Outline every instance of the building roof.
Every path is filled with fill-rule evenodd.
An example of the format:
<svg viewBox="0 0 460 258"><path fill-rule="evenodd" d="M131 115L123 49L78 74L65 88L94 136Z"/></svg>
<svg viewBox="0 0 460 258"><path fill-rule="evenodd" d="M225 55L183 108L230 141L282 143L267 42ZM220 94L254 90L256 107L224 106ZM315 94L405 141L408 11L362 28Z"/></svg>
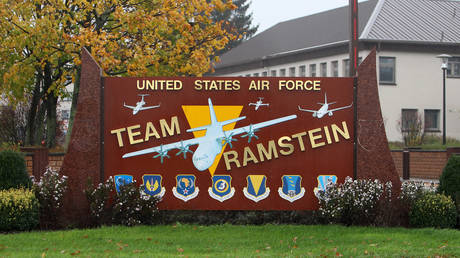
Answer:
<svg viewBox="0 0 460 258"><path fill-rule="evenodd" d="M460 43L460 1L444 0L380 0L367 27L368 28L360 37L365 40L392 41L422 42L429 43Z"/></svg>
<svg viewBox="0 0 460 258"><path fill-rule="evenodd" d="M443 43L460 43L460 1L446 0L371 0L359 3L359 19L360 41L376 41L381 42L390 41L394 42ZM216 70L259 60L316 49L316 48L348 44L349 38L349 7L343 7L316 14L282 22L260 33L221 56L221 62L215 65Z"/></svg>

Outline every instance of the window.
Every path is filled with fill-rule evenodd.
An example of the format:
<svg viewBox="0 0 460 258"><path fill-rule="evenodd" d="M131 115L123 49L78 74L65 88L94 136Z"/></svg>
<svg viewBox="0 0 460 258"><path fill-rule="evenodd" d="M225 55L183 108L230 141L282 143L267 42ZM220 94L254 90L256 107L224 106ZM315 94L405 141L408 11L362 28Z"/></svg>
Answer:
<svg viewBox="0 0 460 258"><path fill-rule="evenodd" d="M277 71L275 70L271 70L271 75L272 77L276 77L277 75Z"/></svg>
<svg viewBox="0 0 460 258"><path fill-rule="evenodd" d="M382 84L395 84L395 57L379 57L379 82Z"/></svg>
<svg viewBox="0 0 460 258"><path fill-rule="evenodd" d="M401 130L405 132L414 130L414 127L416 127L418 122L418 114L417 109L402 109L401 120Z"/></svg>
<svg viewBox="0 0 460 258"><path fill-rule="evenodd" d="M424 125L425 131L438 131L440 130L439 121L440 115L440 110L424 110L424 115L425 127Z"/></svg>
<svg viewBox="0 0 460 258"><path fill-rule="evenodd" d="M333 77L337 77L339 76L338 67L338 61L332 61L331 64L331 76Z"/></svg>
<svg viewBox="0 0 460 258"><path fill-rule="evenodd" d="M450 77L460 77L460 57L451 57L453 58L449 58L448 63L447 76Z"/></svg>
<svg viewBox="0 0 460 258"><path fill-rule="evenodd" d="M291 77L295 77L295 67L290 67L289 70L289 76Z"/></svg>
<svg viewBox="0 0 460 258"><path fill-rule="evenodd" d="M300 66L299 67L299 76L302 77L306 77L306 66L304 65Z"/></svg>
<svg viewBox="0 0 460 258"><path fill-rule="evenodd" d="M281 77L285 77L286 75L286 69L280 69L280 75Z"/></svg>
<svg viewBox="0 0 460 258"><path fill-rule="evenodd" d="M269 74L265 71L263 72L262 73L262 77L267 77L268 75Z"/></svg>
<svg viewBox="0 0 460 258"><path fill-rule="evenodd" d="M259 73L254 73L253 76L255 77L259 77Z"/></svg>
<svg viewBox="0 0 460 258"><path fill-rule="evenodd" d="M251 75L250 74L246 74L245 77L251 77Z"/></svg>
<svg viewBox="0 0 460 258"><path fill-rule="evenodd" d="M327 77L327 63L325 62L323 63L321 63L320 66L320 73L321 77Z"/></svg>
<svg viewBox="0 0 460 258"><path fill-rule="evenodd" d="M316 64L310 64L310 76L312 77L316 77Z"/></svg>
<svg viewBox="0 0 460 258"><path fill-rule="evenodd" d="M349 59L344 59L343 62L343 77L349 77L350 75L350 63Z"/></svg>

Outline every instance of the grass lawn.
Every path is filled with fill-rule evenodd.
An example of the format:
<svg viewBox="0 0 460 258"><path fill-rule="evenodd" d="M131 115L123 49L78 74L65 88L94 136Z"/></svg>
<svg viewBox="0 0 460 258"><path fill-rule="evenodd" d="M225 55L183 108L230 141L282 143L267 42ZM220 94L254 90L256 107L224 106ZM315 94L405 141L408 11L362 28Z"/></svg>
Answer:
<svg viewBox="0 0 460 258"><path fill-rule="evenodd" d="M29 257L54 257L71 256L94 257L118 257L122 256L149 257L179 256L184 257L221 257L226 256L233 257L282 256L292 257L319 256L323 255L328 256L398 256L425 257L429 256L460 257L460 231L452 230L388 228L328 226L321 225L313 226L291 225L238 226L226 225L208 226L186 225L167 225L169 226L107 227L97 229L42 232L32 232L12 234L0 234L0 257L8 256Z"/></svg>
<svg viewBox="0 0 460 258"><path fill-rule="evenodd" d="M412 146L413 147L419 148L422 150L445 150L446 148L455 147L460 147L460 140L448 137L446 139L446 145L442 145L442 138L440 137L428 135L424 137L423 141L420 145ZM406 147L403 142L389 142L389 146L391 150L401 150L405 148Z"/></svg>

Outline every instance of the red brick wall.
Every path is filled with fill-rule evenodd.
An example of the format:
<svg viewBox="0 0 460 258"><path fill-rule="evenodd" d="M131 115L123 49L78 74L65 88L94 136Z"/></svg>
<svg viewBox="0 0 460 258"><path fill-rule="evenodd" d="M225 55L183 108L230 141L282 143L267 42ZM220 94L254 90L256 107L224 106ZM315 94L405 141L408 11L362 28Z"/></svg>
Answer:
<svg viewBox="0 0 460 258"><path fill-rule="evenodd" d="M436 152L410 152L410 174L412 178L435 179L439 179L440 176L444 167L447 162L447 155L445 151L438 151Z"/></svg>
<svg viewBox="0 0 460 258"><path fill-rule="evenodd" d="M57 171L59 171L63 163L64 157L65 154L49 154L49 167Z"/></svg>
<svg viewBox="0 0 460 258"><path fill-rule="evenodd" d="M33 169L33 156L31 155L26 155L25 158L27 171L29 175L32 175Z"/></svg>
<svg viewBox="0 0 460 258"><path fill-rule="evenodd" d="M447 161L447 156L446 151L410 151L410 163L409 167L410 173L410 178L431 179L439 179L443 169ZM402 177L403 169L403 151L391 151L393 158L399 176Z"/></svg>
<svg viewBox="0 0 460 258"><path fill-rule="evenodd" d="M50 153L48 157L49 162L48 165L49 166L53 169L57 171L59 171L62 165L65 153ZM26 158L25 156L27 170L30 176L31 174L32 176L33 168L33 155L29 154L26 154Z"/></svg>

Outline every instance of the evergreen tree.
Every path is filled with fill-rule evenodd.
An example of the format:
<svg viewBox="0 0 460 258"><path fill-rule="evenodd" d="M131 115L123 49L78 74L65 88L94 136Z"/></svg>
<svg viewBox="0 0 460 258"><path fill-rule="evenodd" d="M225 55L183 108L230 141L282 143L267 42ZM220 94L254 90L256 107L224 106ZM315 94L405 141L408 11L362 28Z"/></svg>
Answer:
<svg viewBox="0 0 460 258"><path fill-rule="evenodd" d="M235 38L230 40L226 47L216 53L217 56L221 55L226 52L235 47L245 40L249 39L256 33L258 29L258 25L253 26L252 21L252 13L248 13L248 11L250 4L247 0L234 0L232 1L236 8L232 10L228 9L224 11L213 11L213 20L217 22L223 21L222 25L225 30L230 33L238 36Z"/></svg>

